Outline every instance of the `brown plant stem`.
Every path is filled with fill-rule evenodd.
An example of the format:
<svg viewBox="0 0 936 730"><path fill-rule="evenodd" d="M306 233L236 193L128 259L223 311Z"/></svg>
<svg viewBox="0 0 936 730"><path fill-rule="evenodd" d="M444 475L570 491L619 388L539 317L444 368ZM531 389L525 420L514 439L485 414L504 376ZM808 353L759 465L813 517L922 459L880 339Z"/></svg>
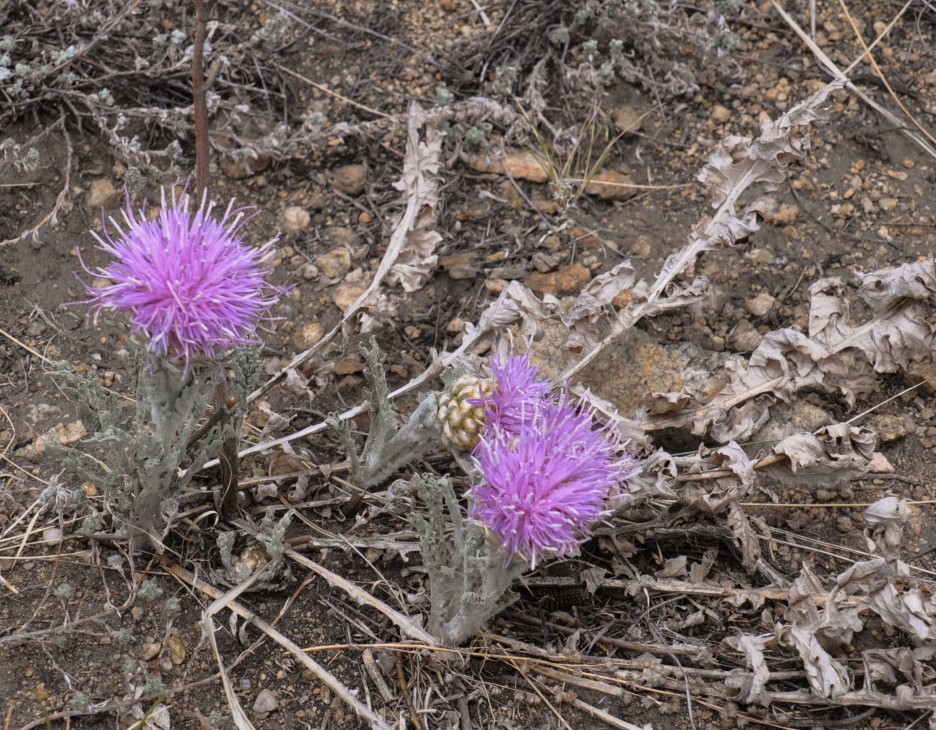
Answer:
<svg viewBox="0 0 936 730"><path fill-rule="evenodd" d="M196 19L192 64L193 110L195 138L195 184L197 197L200 202L208 189L209 179L209 156L208 119L204 70L204 46L206 38L207 14L204 0L194 0Z"/></svg>
<svg viewBox="0 0 936 730"><path fill-rule="evenodd" d="M210 148L206 94L206 82L204 70L204 45L206 40L207 12L204 0L194 0L196 20L192 64L193 109L195 138L195 190L198 201L203 200L207 194L210 174L209 161ZM235 436L223 440L219 456L221 483L220 511L223 518L230 519L236 516L238 484L237 471L237 444ZM220 420L219 424L222 429L231 416L230 394L224 377L218 381L214 398L215 414Z"/></svg>

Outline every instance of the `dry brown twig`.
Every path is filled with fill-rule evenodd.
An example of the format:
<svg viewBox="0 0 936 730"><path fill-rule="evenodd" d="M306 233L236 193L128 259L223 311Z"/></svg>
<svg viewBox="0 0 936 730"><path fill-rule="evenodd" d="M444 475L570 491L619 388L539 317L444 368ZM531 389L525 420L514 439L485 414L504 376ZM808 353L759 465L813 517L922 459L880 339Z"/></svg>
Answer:
<svg viewBox="0 0 936 730"><path fill-rule="evenodd" d="M402 614L364 591L351 582L288 547L282 553L304 567L314 572L326 580L331 585L343 591L355 601L361 605L367 605L381 613L400 629L404 636L431 646L438 643L430 634L415 624L411 618ZM256 537L256 531L250 524L243 520L236 520L232 523L248 534Z"/></svg>
<svg viewBox="0 0 936 730"><path fill-rule="evenodd" d="M906 128L901 119L877 102L848 80L848 72L859 62L860 58L855 61L845 70L840 69L835 63L776 1L772 0L772 5L776 11L810 50L827 72L851 92L889 121L898 130L930 156L936 159L936 149L912 130ZM874 43L861 53L861 57L865 56L888 31L893 24L911 4L909 0L906 4ZM932 136L924 131L928 139L932 140Z"/></svg>
<svg viewBox="0 0 936 730"><path fill-rule="evenodd" d="M203 613L208 616L226 608L262 631L293 656L348 705L360 717L368 722L376 730L392 730L386 721L357 699L351 691L332 674L312 659L297 645L271 625L233 599L232 597L193 575L178 565L167 561L163 561L164 568L184 583L215 599L210 608ZM259 571L230 592L234 596L238 595L263 573ZM213 633L213 626L209 623L205 628Z"/></svg>

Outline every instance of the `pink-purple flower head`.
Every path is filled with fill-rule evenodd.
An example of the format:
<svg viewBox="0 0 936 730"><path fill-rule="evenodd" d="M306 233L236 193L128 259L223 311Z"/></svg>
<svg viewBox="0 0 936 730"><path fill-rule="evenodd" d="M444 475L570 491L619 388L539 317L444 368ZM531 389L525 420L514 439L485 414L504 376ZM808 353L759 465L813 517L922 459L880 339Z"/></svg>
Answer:
<svg viewBox="0 0 936 730"><path fill-rule="evenodd" d="M473 454L482 478L471 490L470 516L494 534L507 554L519 556L534 565L543 556L567 556L575 553L591 527L603 514L609 497L623 485L629 472L629 458L622 455L621 443L611 429L599 426L590 413L574 406L566 395L554 396L537 380L527 357L512 357L497 364L494 376L509 375L517 389L503 388L502 393L514 392L514 400L504 396L508 405L518 407L507 420L495 409L486 414L486 428Z"/></svg>
<svg viewBox="0 0 936 730"><path fill-rule="evenodd" d="M502 359L492 356L490 362L495 386L489 396L470 400L470 404L485 407L485 422L489 428L494 424L509 431L518 432L544 399L548 397L550 387L547 381L537 379L538 367L531 363L529 353L521 355L511 355Z"/></svg>
<svg viewBox="0 0 936 730"><path fill-rule="evenodd" d="M174 191L169 201L163 188L160 213L150 221L143 210L134 213L129 202L123 212L124 227L111 217L114 235L105 229L103 237L94 234L100 249L114 257L111 263L87 273L114 282L101 288L88 287L90 307L96 316L105 309L129 311L132 331L147 336L151 355L177 357L188 367L196 356L215 358L228 349L259 341L256 332L258 323L283 292L267 286L264 278L274 251L275 238L256 248L242 241L241 230L250 217L250 209L234 209L232 200L220 220L212 215L214 206L204 195L201 205L192 211L190 196L184 190L178 200Z"/></svg>

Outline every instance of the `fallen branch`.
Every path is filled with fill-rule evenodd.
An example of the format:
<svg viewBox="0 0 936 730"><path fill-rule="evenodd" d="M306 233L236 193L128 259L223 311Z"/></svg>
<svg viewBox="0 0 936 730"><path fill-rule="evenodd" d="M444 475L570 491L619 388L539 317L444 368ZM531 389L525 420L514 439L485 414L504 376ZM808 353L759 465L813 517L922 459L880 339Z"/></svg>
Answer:
<svg viewBox="0 0 936 730"><path fill-rule="evenodd" d="M654 283L649 287L642 281L635 287L632 303L620 311L607 336L592 348L584 357L561 374L557 381L565 383L591 362L609 345L631 329L641 319L675 307L698 301L705 293L708 284L702 277L690 282L680 282L682 278L691 273L698 258L703 252L737 245L760 228L757 219L758 202L752 204L739 211L735 210L742 194L754 184L761 184L767 189L774 189L785 177L785 168L792 162L803 158L809 145L805 135L809 124L825 115L822 110L829 95L843 86L844 81L838 80L829 84L805 101L794 106L775 121L764 121L760 135L755 141L742 137L728 137L711 157L699 177L702 183L712 190L717 210L709 220L691 233L687 244L682 250L668 258Z"/></svg>
<svg viewBox="0 0 936 730"><path fill-rule="evenodd" d="M165 569L177 578L190 586L215 599L216 611L225 607L241 618L248 621L293 655L304 667L308 669L376 730L392 730L391 726L372 710L357 699L354 693L323 667L313 660L296 644L268 623L221 591L190 573L177 564L164 560L160 561ZM238 595L263 571L258 571L249 579L229 593L234 596Z"/></svg>
<svg viewBox="0 0 936 730"><path fill-rule="evenodd" d="M402 634L411 639L422 642L430 646L435 646L438 642L427 632L416 625L411 618L397 611L347 580L292 549L284 546L283 555L288 557L304 567L314 572L323 578L332 586L338 588L346 593L359 604L368 606L381 613L400 629ZM232 523L253 537L258 538L257 531L248 523L243 520L236 520Z"/></svg>

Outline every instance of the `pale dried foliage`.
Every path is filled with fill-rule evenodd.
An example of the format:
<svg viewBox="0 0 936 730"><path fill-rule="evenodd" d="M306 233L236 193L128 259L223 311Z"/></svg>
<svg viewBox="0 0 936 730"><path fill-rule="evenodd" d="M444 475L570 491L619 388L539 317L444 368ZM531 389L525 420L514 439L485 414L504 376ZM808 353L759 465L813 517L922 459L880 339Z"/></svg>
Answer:
<svg viewBox="0 0 936 730"><path fill-rule="evenodd" d="M388 275L388 282L393 285L398 284L407 292L417 291L436 268L438 258L434 252L442 237L435 229L440 201L439 191L442 144L444 136L439 124L427 119L419 105L414 103L410 110L408 142L402 179L394 186L405 193L407 201L405 225L398 225L394 238L399 240L400 249ZM420 139L418 135L422 127L426 138Z"/></svg>
<svg viewBox="0 0 936 730"><path fill-rule="evenodd" d="M604 684L570 673L557 675L562 682L619 697L627 683L684 692L693 676L692 694L727 704L837 708L855 705L899 710L936 709L931 679L936 671L936 601L932 585L902 559L904 529L915 519L914 507L896 496L880 499L863 512L868 554L837 576L823 579L806 566L789 582L772 565L767 550L772 531L745 503L774 497L772 488L808 489L867 475L877 446L875 432L854 423L832 423L813 432L794 433L759 451L741 444L769 422L775 405L795 403L808 391L836 395L848 405L879 391L881 374L904 372L933 353L934 331L927 318L936 292L936 272L932 258L845 279L824 277L810 286L808 331L788 327L767 333L750 356L724 356L708 379L690 382L679 392L649 393L643 403L612 402L576 387L575 382L606 349L632 332L638 322L703 300L710 284L698 271L699 258L709 251L739 249L759 228L762 197L785 180L787 168L810 155L809 127L825 118L829 97L843 86L837 81L774 120L764 120L759 137L728 137L713 154L698 178L711 194L713 210L652 280L639 279L629 260L594 279L572 300L539 295L513 281L473 324L468 323L459 349L437 356L429 370L390 394L384 382L374 395L387 402L427 385L447 366L479 364L472 351L500 336L530 342L545 331L560 329L567 350L585 353L558 378L631 440L644 465L597 536L625 555L632 536L696 530L730 543L748 580L715 568L718 552L709 549L698 563L684 557L666 561L654 577L617 564L612 579L599 567L582 574L589 591L615 587L647 602L650 591L699 597L692 612L671 629L687 631L705 621L704 613L722 607L745 612L717 648L722 664L714 662L713 648L679 635L644 645L647 653L635 661L609 659L592 668L592 676L610 680ZM526 127L525 118L494 99L476 98L430 112L412 104L408 115L357 125L339 123L328 131L337 138L367 136L407 122L400 206L386 254L369 286L345 312L340 324L250 396L253 401L280 380L299 384L297 365L344 333L376 329L406 293L419 289L436 268L437 220L442 201L443 126ZM242 109L226 97L216 101L227 120L217 147L240 160L262 156L285 160L316 141L320 121L310 116L298 130L271 129L246 143L237 132ZM386 426L350 465L360 483L382 481L395 434ZM130 143L106 102L96 97L82 108L119 150ZM705 437L707 444L688 454L670 453L653 442L662 431ZM589 653L578 630L544 655L578 661ZM277 448L326 428L324 422L248 448L240 456ZM188 125L185 109L166 104L161 126L171 130ZM186 47L179 40L169 71L181 74ZM350 594L366 592L333 576L328 581ZM882 643L871 631L881 626L899 638ZM339 416L344 422L368 408L363 403ZM217 24L210 29L219 46L226 27ZM509 648L536 651L518 641ZM227 52L248 52L246 42ZM52 99L69 89L53 87ZM398 626L410 620L394 612ZM426 640L413 629L403 635ZM615 305L629 291L629 304ZM104 30L117 33L116 21Z"/></svg>
<svg viewBox="0 0 936 730"><path fill-rule="evenodd" d="M791 585L772 567L761 549L771 530L743 506L755 495L770 495L772 483L800 489L833 484L866 475L877 445L874 431L849 423L834 423L811 433L794 433L758 453L738 445L770 421L772 405L793 402L811 390L837 395L849 406L880 389L880 374L905 372L931 355L935 332L930 322L936 279L932 258L853 277L820 279L810 286L808 332L790 326L767 334L750 356L727 356L706 383L686 386L681 392L649 394L646 404L612 403L582 392L589 403L626 433L639 435L634 444L648 455L641 476L633 481L606 533L616 540L642 529L648 534L677 520L724 526L745 570L780 590L781 606L765 607L765 594L738 586L722 599L761 610L762 634L735 629L722 646L746 668L728 671L711 696L747 704L819 705L831 708L859 705L900 710L936 708L936 698L924 679L936 672L936 608L931 581L916 577L900 558L902 532L914 512L905 500L887 496L863 512L869 556L829 581L818 578L806 566ZM790 164L803 160L809 150L808 126L824 118L828 97L841 86L835 82L774 121L764 121L759 138L729 137L712 156L698 179L711 191L715 214L692 231L683 249L669 257L654 281L637 280L628 261L592 281L573 301L539 296L513 281L484 316L503 328L510 326L527 342L558 325L567 348L587 353L561 377L584 373L596 356L641 320L701 300L708 292L708 282L694 270L702 252L740 246L759 228L760 193L776 189ZM652 435L664 429L678 429L722 446L676 456L653 446ZM684 559L680 565L666 564L657 577L657 590L666 590L665 579L688 573L695 583L680 583L703 595L716 584L698 564L687 570ZM806 683L800 690L773 689L772 677L798 656ZM882 646L875 644L868 629L871 616L902 638ZM667 512L646 523L646 504L663 496L672 501ZM611 302L630 289L631 303L617 310ZM867 648L856 655L850 645L860 633ZM842 657L861 660L863 672ZM862 306L853 313L855 296Z"/></svg>

